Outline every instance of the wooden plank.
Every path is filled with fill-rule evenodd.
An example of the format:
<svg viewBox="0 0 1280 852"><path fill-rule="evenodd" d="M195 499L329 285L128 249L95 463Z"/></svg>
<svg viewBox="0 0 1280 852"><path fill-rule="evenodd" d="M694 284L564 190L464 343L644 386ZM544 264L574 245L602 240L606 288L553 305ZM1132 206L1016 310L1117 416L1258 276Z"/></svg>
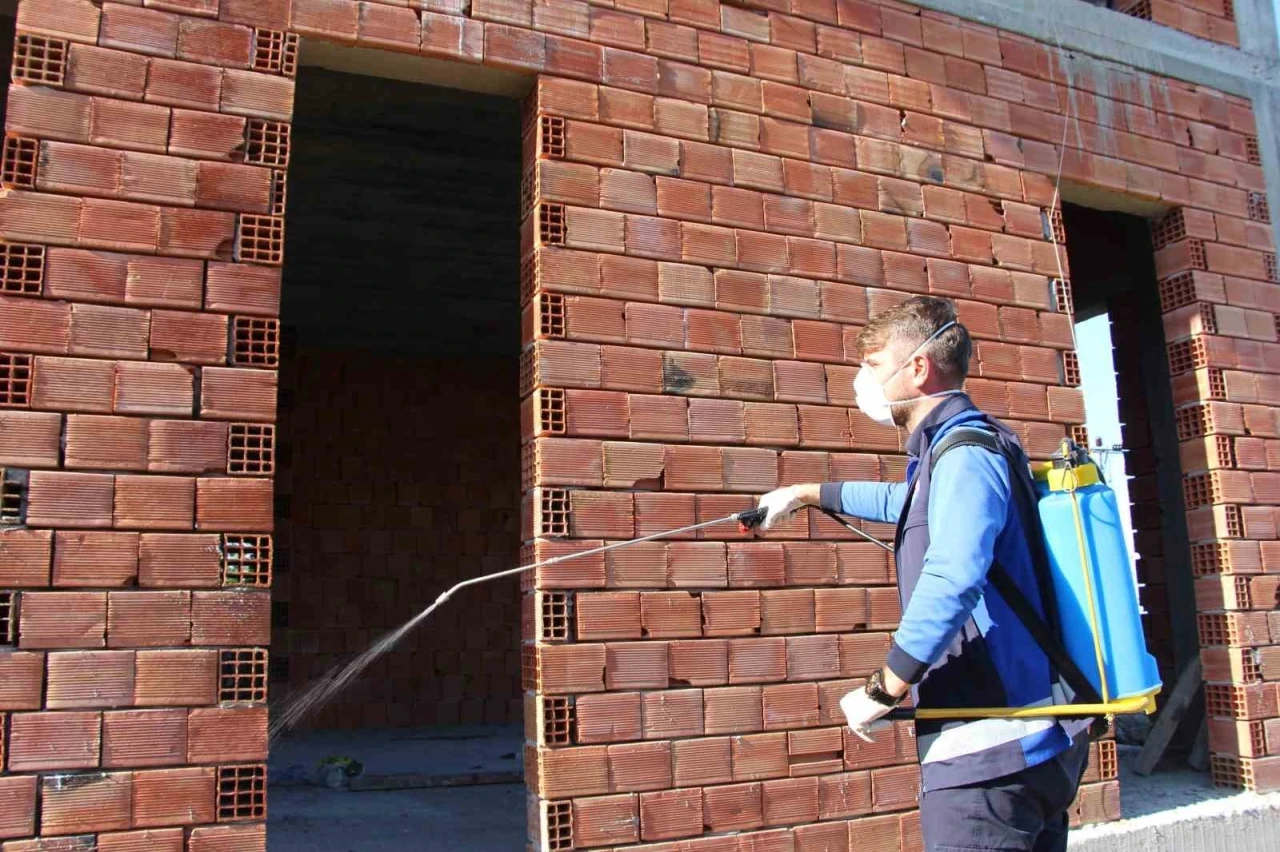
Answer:
<svg viewBox="0 0 1280 852"><path fill-rule="evenodd" d="M1148 775L1153 771L1178 729L1201 685L1202 671L1198 654L1184 667L1166 704L1152 728L1135 764L1135 772L1140 775Z"/></svg>

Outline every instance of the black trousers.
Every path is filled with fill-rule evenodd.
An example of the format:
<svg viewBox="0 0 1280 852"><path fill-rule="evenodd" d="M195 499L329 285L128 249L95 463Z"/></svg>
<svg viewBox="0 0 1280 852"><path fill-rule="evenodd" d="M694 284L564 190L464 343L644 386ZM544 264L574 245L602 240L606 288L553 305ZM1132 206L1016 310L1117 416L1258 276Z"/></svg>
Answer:
<svg viewBox="0 0 1280 852"><path fill-rule="evenodd" d="M921 828L926 852L1063 852L1067 848L1068 810L1074 800L1087 763L1088 735L1082 733L1071 747L1053 759L1010 775L973 785L925 792L920 800Z"/></svg>

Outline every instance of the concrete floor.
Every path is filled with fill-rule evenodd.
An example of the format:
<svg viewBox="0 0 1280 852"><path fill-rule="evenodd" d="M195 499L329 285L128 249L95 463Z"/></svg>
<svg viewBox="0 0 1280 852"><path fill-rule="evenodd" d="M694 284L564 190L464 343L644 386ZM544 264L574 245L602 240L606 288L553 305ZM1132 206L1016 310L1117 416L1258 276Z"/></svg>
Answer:
<svg viewBox="0 0 1280 852"><path fill-rule="evenodd" d="M363 764L363 774L350 782L352 788L450 786L476 782L520 782L523 777L523 730L521 726L465 725L427 728L308 731L291 733L272 743L268 767L270 784L274 786L311 785L316 783L316 770L321 761L333 756L351 758Z"/></svg>
<svg viewBox="0 0 1280 852"><path fill-rule="evenodd" d="M467 852L519 852L526 844L526 793L523 783L486 786L361 792L308 787L277 787L269 791L268 852Z"/></svg>
<svg viewBox="0 0 1280 852"><path fill-rule="evenodd" d="M1199 772L1172 760L1162 763L1155 773L1147 776L1139 776L1132 770L1141 747L1121 745L1117 747L1122 813L1125 820L1140 818L1200 803L1232 798L1236 791L1214 787L1207 772Z"/></svg>
<svg viewBox="0 0 1280 852"><path fill-rule="evenodd" d="M526 832L526 794L523 782L523 730L517 726L461 726L414 729L295 732L272 744L269 763L269 802L268 843L270 852L480 852L513 852L524 848ZM330 755L351 758L363 763L363 774L347 781L350 789L331 789L316 785L316 766ZM460 787L477 779L509 782Z"/></svg>

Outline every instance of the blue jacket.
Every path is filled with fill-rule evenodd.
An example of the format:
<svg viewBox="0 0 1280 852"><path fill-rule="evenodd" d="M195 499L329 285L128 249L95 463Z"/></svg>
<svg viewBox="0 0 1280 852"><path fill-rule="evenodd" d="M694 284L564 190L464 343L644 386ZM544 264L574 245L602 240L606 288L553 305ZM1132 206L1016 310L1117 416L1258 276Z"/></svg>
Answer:
<svg viewBox="0 0 1280 852"><path fill-rule="evenodd" d="M849 482L823 485L822 506L853 516L898 525L896 560L903 614L889 651L887 667L912 686L914 700L920 708L1018 707L1067 702L1047 657L998 593L987 585L987 571L996 559L1044 616L1023 517L1034 517L1035 507L1021 506L1010 475L1026 475L1026 457L1014 432L977 409L963 393L942 401L908 438L907 483ZM972 721L918 720L916 727L923 790L980 783L1046 761L1066 749L1088 722L1060 722L1050 719L984 719ZM928 450L953 428L962 424L991 430L1002 448L1000 455L978 446L957 446L942 456L930 475ZM1011 471L1007 458L1019 459L1022 470ZM902 516L910 493L910 508Z"/></svg>

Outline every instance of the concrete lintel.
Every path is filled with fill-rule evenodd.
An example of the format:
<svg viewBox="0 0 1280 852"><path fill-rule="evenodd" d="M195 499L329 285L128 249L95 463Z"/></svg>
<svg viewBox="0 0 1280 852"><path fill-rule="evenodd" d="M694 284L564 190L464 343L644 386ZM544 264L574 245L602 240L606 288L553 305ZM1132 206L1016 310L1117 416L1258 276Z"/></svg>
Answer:
<svg viewBox="0 0 1280 852"><path fill-rule="evenodd" d="M1280 86L1280 68L1274 58L1202 40L1192 35L1077 0L910 0L916 5L1014 32L1076 52L1250 98L1258 84ZM1240 23L1255 28L1265 19L1270 24L1275 18L1250 4L1261 5L1258 0L1237 0L1237 8L1250 7ZM1271 34L1269 44L1274 45L1275 37Z"/></svg>
<svg viewBox="0 0 1280 852"><path fill-rule="evenodd" d="M1273 207L1280 206L1280 50L1277 43L1276 19L1271 0L1235 0L1234 7L1241 34L1242 49L1214 43L1157 24L1078 0L909 0L916 5L1023 35L1062 48L1065 71L1086 70L1096 62L1114 63L1208 87L1249 99L1253 104L1268 195ZM1272 228L1276 245L1280 247L1280 216L1274 216Z"/></svg>

